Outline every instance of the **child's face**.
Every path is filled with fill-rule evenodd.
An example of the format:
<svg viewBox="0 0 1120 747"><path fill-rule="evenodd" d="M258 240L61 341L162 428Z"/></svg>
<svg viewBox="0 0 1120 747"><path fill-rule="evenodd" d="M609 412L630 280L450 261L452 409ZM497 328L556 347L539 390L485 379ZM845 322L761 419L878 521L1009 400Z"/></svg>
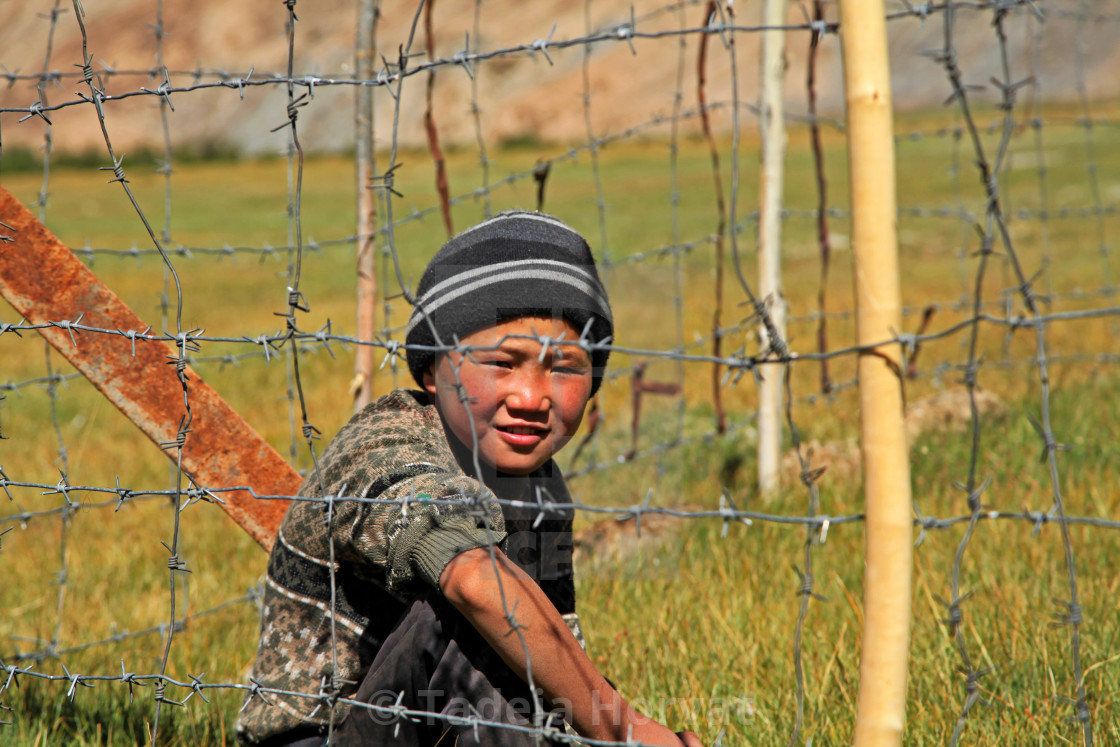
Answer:
<svg viewBox="0 0 1120 747"><path fill-rule="evenodd" d="M479 460L509 474L526 474L540 467L572 438L580 424L592 385L590 353L574 345L551 345L543 352L539 340L510 337L519 335L576 341L580 335L567 320L532 317L522 317L479 330L459 340L477 349L469 354L449 353L440 355L424 377L424 386L453 434L468 448L473 445L472 429L477 435ZM467 402L462 402L456 385L462 382Z"/></svg>

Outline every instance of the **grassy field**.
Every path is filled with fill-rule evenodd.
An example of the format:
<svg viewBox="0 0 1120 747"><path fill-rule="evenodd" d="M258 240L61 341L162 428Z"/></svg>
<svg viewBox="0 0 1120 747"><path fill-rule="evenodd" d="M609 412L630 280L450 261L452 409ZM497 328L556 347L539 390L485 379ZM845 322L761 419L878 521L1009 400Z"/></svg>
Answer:
<svg viewBox="0 0 1120 747"><path fill-rule="evenodd" d="M582 512L579 601L592 656L627 696L669 723L736 746L787 743L798 715L794 647L806 557L805 528L777 522L649 521L640 544L627 538L632 527ZM955 554L962 550L963 639L975 668L988 670L962 736L967 744L1078 744L1069 627L1054 625L1070 587L1058 526L983 520L963 549L964 524L927 532L915 554L907 745L947 744L968 694L955 641L945 624ZM668 142L654 137L609 145L600 155L607 230L601 233L590 156L557 146L510 148L492 154L492 180L529 172L540 156L555 157L544 206L585 232L604 261L622 347L707 353L713 307L715 206L706 143L682 140L678 164L679 214L672 211ZM167 552L174 520L165 497L131 501L118 510L104 494L72 490L72 500L110 505L80 508L70 519L9 517L60 507L64 498L37 488L11 488L11 501L0 498L0 603L0 660L27 667L17 653L74 647L169 622ZM715 437L709 365L651 359L646 379L683 383L683 398L646 397L638 450L681 439L683 444L620 466L616 457L631 448L630 367L645 358L616 352L600 403L606 417L590 457L611 467L572 480L573 494L590 506L629 507L651 497L652 506L713 510L725 491L740 507L786 517L806 515L810 496L790 469L781 493L764 502L755 492L754 385L749 375L721 391L735 431ZM282 247L275 255L171 253L183 282L183 329L204 328L208 337L255 337L281 329L289 279L288 163L266 160L183 164L172 177L171 248ZM0 335L0 466L12 481L54 485L63 468L71 485L163 490L173 482L166 459L80 377L58 385L56 398L36 378L71 370L35 336ZM1030 276L1042 267L1051 312L1112 308L1113 299L1094 292L1116 279L1115 259L1099 250L1120 228L1115 211L1096 217L1086 169L1084 131L1056 121L1043 131L1049 218L1040 220L1039 157L1031 131L1019 131L1000 183L1017 252ZM937 114L900 122L900 129L928 134L898 141L904 332L916 331L923 307L936 306L930 331L944 330L972 314L955 306L974 292L978 239L961 208L982 222L983 198L969 152L956 151ZM1052 322L1047 328L1053 428L1061 444L1059 486L1071 516L1120 518L1117 453L1120 417L1116 316ZM167 674L179 682L240 683L257 644L257 606L241 599L264 573L266 555L215 506L200 502L181 512L182 556L190 568L176 595L192 617L175 635ZM801 643L804 714L798 744L846 744L854 723L861 639L863 524L837 523L810 547L814 585ZM1033 334L984 324L979 385L994 403L983 414L978 453L985 505L1004 511L1049 510L1054 492L1033 425L1042 404ZM0 744L142 744L153 713L153 689L100 680L92 689L24 675L0 697ZM354 247L342 241L353 227L352 166L345 158L320 156L306 163L301 211L306 251L300 283L312 309L300 317L301 329L353 333ZM1080 657L1096 743L1120 743L1120 619L1117 615L1120 532L1078 525L1070 532L1083 617ZM851 443L858 428L852 355L829 363L837 392L821 394L817 363L801 362L791 372L792 418L815 466L825 466L818 512L837 518L862 512L861 483ZM151 248L121 190L92 168L53 172L46 224L74 248ZM794 351L813 352L818 275L811 157L804 131L793 130L790 143L784 271ZM293 444L288 362L283 355L197 363L198 373L301 470L311 463L305 446ZM948 409L916 435L911 448L915 505L924 517L967 514L966 496L952 485L967 478L972 444L967 420ZM306 349L300 366L311 422L329 438L350 415L351 349ZM231 740L242 691L214 689L162 710L159 744L222 744ZM165 640L159 631L35 661L36 672L113 675L159 672ZM93 270L157 329L165 273L158 257L94 255ZM923 345L906 397L911 404L960 388L968 330ZM846 218L833 218L834 258L828 284L830 349L851 345L853 308ZM393 234L404 277L413 281L443 237L438 214L400 225ZM425 153L404 153L399 160L397 219L432 205L432 172ZM146 164L126 162L133 187L157 232L165 225L163 182ZM841 135L825 134L830 205L846 206L845 159ZM1097 147L1102 202L1113 207L1120 196L1120 149ZM1000 255L982 283L990 314L1005 316L1002 293L1017 283ZM741 155L740 219L756 206L757 145L747 140ZM470 194L481 178L476 153L451 152L452 193ZM530 176L495 188L492 209L535 205L536 186ZM750 313L729 265L722 323L734 326ZM3 177L5 187L30 204L42 178L30 172ZM483 217L482 198L467 197L453 209L457 230ZM754 282L754 225L748 221L738 240L745 276ZM725 338L724 352L756 350L755 332L748 327ZM203 358L251 352L249 344L203 343ZM676 233L694 249L633 262L634 255L674 244ZM390 299L387 328L398 328L408 313L401 299ZM409 381L386 368L375 382L380 393ZM171 686L166 697L181 702L191 690ZM8 307L0 305L0 322L18 321ZM392 272L381 278L394 297Z"/></svg>

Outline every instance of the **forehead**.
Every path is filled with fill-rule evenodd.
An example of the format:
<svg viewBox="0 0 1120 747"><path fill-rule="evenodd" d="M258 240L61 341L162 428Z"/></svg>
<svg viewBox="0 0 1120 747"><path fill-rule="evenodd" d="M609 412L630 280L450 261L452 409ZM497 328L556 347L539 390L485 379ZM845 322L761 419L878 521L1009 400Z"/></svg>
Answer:
<svg viewBox="0 0 1120 747"><path fill-rule="evenodd" d="M478 330L460 339L460 343L480 347L500 347L504 349L530 348L538 352L541 344L537 339L528 339L547 337L554 341L560 339L573 342L579 340L580 332L569 321L561 317L549 317L527 316L509 320ZM574 356L588 356L587 350L574 345L560 345L549 348L567 357Z"/></svg>

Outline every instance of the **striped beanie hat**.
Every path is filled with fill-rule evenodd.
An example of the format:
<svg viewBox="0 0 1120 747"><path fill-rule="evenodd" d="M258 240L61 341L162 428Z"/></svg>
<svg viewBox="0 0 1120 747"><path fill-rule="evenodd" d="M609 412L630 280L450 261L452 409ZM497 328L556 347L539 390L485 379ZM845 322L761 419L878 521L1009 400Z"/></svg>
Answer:
<svg viewBox="0 0 1120 747"><path fill-rule="evenodd" d="M455 336L460 338L486 327L524 316L563 318L591 342L605 342L613 335L613 321L605 289L600 282L591 250L582 236L556 218L538 212L512 211L498 214L451 239L434 256L421 277L406 332L407 362L414 379L423 387L423 376L435 360L436 352L410 346L453 345ZM591 394L597 392L609 354L609 349L592 350L593 380Z"/></svg>

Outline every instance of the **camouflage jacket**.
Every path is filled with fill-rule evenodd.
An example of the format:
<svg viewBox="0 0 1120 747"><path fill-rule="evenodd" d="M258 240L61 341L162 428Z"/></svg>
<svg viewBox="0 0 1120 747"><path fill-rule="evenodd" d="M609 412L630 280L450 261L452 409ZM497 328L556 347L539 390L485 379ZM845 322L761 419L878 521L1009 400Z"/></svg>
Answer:
<svg viewBox="0 0 1120 747"><path fill-rule="evenodd" d="M424 393L399 389L364 408L340 430L300 489L299 496L315 499L336 495L334 501L293 501L286 514L271 553L262 605L260 643L250 678L255 685L287 694L251 692L238 719L238 739L252 743L289 731L339 722L348 712L344 703L329 706L327 696L337 685L339 698L352 697L386 637L416 595L435 587L446 564L461 551L496 544L536 580L578 636L571 562L571 511L548 506L571 501L558 468L552 460L530 476L515 477L486 472L476 476L470 451L446 433L441 420Z"/></svg>

